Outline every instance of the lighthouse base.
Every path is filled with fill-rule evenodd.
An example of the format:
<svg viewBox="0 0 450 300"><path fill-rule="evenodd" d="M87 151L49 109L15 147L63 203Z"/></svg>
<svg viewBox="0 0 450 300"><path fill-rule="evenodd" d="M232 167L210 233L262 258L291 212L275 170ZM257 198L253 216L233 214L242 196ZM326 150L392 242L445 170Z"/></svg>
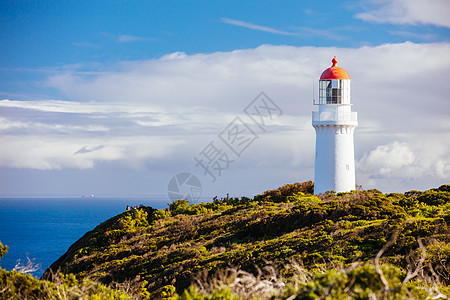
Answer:
<svg viewBox="0 0 450 300"><path fill-rule="evenodd" d="M348 192L355 189L354 143L353 134L356 125L319 125L317 121L314 125L316 132L316 149L315 162L314 193L317 194L329 191L342 192Z"/></svg>

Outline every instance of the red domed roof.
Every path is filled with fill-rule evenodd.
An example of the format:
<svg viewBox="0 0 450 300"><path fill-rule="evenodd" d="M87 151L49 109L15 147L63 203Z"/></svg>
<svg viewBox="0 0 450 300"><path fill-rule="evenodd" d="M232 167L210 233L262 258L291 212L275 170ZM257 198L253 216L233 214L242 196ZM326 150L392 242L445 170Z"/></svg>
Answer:
<svg viewBox="0 0 450 300"><path fill-rule="evenodd" d="M336 66L337 62L337 60L335 56L334 55L332 62L333 63L332 67L329 68L325 70L322 74L320 78L321 80L326 79L350 79L350 77L347 72L343 69Z"/></svg>

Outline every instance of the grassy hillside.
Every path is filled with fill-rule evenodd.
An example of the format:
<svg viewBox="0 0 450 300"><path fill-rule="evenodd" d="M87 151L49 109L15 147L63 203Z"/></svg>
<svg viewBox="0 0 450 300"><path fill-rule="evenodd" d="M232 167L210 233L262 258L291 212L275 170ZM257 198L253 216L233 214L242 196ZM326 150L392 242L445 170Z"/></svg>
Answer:
<svg viewBox="0 0 450 300"><path fill-rule="evenodd" d="M375 190L313 196L313 182L306 182L287 185L264 193L253 198L223 199L208 203L190 204L185 200L179 200L170 204L168 209L158 210L148 207L125 212L99 225L70 247L68 251L45 272L44 277L50 279L54 273L74 274L80 280L91 279L107 285L143 291L142 297L163 298L178 292L183 299L230 299L239 296L276 294L282 300L297 294L297 299L313 299L321 295L342 299L346 297L413 297L426 299L427 295L449 294L450 274L450 184L423 192L412 191L401 194L384 194ZM259 291L251 290L257 286L262 287Z"/></svg>

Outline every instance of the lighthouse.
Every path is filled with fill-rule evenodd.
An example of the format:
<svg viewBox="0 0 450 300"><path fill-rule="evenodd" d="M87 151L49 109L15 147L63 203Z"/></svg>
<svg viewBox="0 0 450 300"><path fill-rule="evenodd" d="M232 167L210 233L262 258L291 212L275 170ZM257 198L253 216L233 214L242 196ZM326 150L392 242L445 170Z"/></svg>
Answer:
<svg viewBox="0 0 450 300"><path fill-rule="evenodd" d="M317 194L333 190L337 192L347 192L355 189L354 139L353 135L354 131L358 124L357 119L357 113L351 111L350 92L350 77L345 70L337 66L337 60L335 56L332 60L332 66L324 71L321 75L319 82L319 97L318 102L314 101L314 105L319 108L312 112L312 125L316 130L315 160L314 193Z"/></svg>

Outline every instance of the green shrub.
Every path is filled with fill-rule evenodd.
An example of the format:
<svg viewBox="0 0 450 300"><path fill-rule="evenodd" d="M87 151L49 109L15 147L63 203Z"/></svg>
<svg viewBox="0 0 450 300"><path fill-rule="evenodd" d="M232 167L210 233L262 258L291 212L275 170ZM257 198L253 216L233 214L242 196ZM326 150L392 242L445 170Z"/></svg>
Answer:
<svg viewBox="0 0 450 300"><path fill-rule="evenodd" d="M38 300L59 299L64 295L69 299L112 299L123 300L132 299L132 297L124 292L119 290L115 290L87 279L83 280L80 284L72 274L64 275L61 274L58 278L57 283L37 279L29 274L25 274L15 271L6 271L0 268L0 293L1 299L34 299Z"/></svg>
<svg viewBox="0 0 450 300"><path fill-rule="evenodd" d="M137 209L135 209L128 212L121 220L121 224L123 228L129 231L134 230L138 228L146 227L149 226L149 219L148 212L141 208Z"/></svg>
<svg viewBox="0 0 450 300"><path fill-rule="evenodd" d="M425 203L429 205L436 205L434 206L443 205L449 203L450 203L450 192L448 191L436 191L430 190L417 197L417 200L420 202Z"/></svg>
<svg viewBox="0 0 450 300"><path fill-rule="evenodd" d="M163 219L170 218L172 215L171 211L170 211L166 209L160 209L162 210L157 210L154 212L154 216L156 220L161 219Z"/></svg>
<svg viewBox="0 0 450 300"><path fill-rule="evenodd" d="M180 295L176 295L173 299L180 300L241 300L242 298L237 296L233 293L231 291L229 288L224 288L216 290L214 290L209 294L205 294L200 292L198 288L191 286L190 288L186 290Z"/></svg>
<svg viewBox="0 0 450 300"><path fill-rule="evenodd" d="M5 247L1 242L0 240L0 261L1 259L8 251L8 246L5 245Z"/></svg>
<svg viewBox="0 0 450 300"><path fill-rule="evenodd" d="M439 191L450 192L450 184L443 184L445 185L441 185L438 189Z"/></svg>
<svg viewBox="0 0 450 300"><path fill-rule="evenodd" d="M293 196L301 193L309 195L314 195L314 183L311 181L306 181L308 182L290 184L286 184L278 188L279 189L265 191L263 194L255 196L254 199L256 201L265 201L280 202L284 202L288 200L288 196Z"/></svg>

